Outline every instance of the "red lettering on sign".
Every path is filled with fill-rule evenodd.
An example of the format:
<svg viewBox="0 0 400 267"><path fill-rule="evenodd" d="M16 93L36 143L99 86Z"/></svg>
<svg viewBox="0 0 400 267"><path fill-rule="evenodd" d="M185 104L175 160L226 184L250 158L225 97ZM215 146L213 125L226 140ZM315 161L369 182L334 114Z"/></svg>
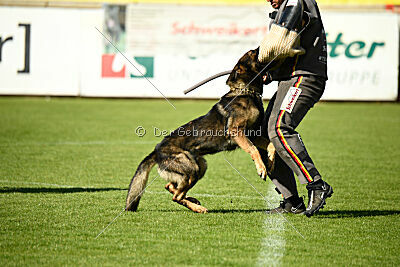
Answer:
<svg viewBox="0 0 400 267"><path fill-rule="evenodd" d="M267 26L253 27L240 27L235 23L231 23L230 25L216 26L208 26L198 25L193 21L188 24L182 24L179 22L174 22L172 25L172 34L175 35L215 35L219 36L236 35L246 36L255 35L259 34L264 35L268 30Z"/></svg>

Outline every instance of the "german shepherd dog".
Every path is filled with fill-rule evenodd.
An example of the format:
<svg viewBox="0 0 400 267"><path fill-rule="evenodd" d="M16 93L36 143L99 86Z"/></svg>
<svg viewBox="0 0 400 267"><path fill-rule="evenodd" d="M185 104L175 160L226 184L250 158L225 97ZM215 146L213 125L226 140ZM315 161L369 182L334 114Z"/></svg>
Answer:
<svg viewBox="0 0 400 267"><path fill-rule="evenodd" d="M239 147L250 154L255 164L258 175L265 179L267 171L256 146L269 152L267 167L273 169L274 146L267 139L255 134L261 127L264 113L262 100L263 86L262 76L257 74L264 67L257 61L258 49L247 52L242 56L232 71L226 82L230 89L208 113L180 127L164 138L155 148L139 165L136 172L131 181L126 201L126 211L136 211L141 197L145 189L149 173L153 166L158 163L158 174L169 182L165 187L173 195L172 200L197 213L205 213L209 211L196 199L185 195L206 172L207 164L203 156L223 151L230 151Z"/></svg>

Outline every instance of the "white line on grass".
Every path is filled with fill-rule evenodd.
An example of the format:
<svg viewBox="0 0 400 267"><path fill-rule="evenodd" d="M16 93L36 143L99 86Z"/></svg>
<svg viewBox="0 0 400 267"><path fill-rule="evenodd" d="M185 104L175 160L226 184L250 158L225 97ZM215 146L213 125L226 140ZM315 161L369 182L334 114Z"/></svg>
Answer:
<svg viewBox="0 0 400 267"><path fill-rule="evenodd" d="M281 260L284 254L285 250L285 240L284 236L285 226L285 221L283 217L276 214L268 215L267 213L264 223L263 228L265 236L262 241L262 247L258 257L257 266L281 266ZM267 195L273 204L280 201L280 196L276 192L274 188L274 184L270 183L269 189Z"/></svg>
<svg viewBox="0 0 400 267"><path fill-rule="evenodd" d="M263 199L271 205L273 204L251 183L250 182L247 178L240 173L238 169L233 166L228 159L225 158L225 160L231 167L233 169L255 190ZM282 219L284 219L293 229L294 230L304 239L306 238L301 234L298 229L286 219L283 214L279 213L277 214L280 215ZM276 211L276 208L275 209Z"/></svg>
<svg viewBox="0 0 400 267"><path fill-rule="evenodd" d="M47 146L70 145L74 146L87 145L137 145L152 144L156 144L159 142L157 141L149 141L141 140L139 141L66 141L44 142L26 142L4 143L0 143L1 148L2 147L15 146L42 146L49 145Z"/></svg>

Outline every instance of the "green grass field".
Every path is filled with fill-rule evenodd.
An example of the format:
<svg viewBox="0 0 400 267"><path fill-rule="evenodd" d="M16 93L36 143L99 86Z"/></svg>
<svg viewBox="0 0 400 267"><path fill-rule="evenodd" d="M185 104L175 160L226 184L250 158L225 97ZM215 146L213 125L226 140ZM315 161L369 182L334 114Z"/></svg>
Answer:
<svg viewBox="0 0 400 267"><path fill-rule="evenodd" d="M249 266L257 265L308 266L400 266L400 105L391 103L318 103L298 128L302 138L321 173L334 188L335 193L321 212L313 217L287 215L283 217L267 215L264 210L279 204L269 181L265 182L258 177L250 157L242 151L223 153L206 157L209 166L205 177L190 191L190 195L198 198L209 210L209 214L195 214L171 201L171 195L163 189L165 181L158 177L154 167L148 182L154 180L143 197L137 213L122 213L101 236L96 237L123 209L129 181L139 163L162 138L154 136L154 129L172 130L192 119L207 112L215 101L173 101L176 110L163 100L119 100L52 98L23 98L1 97L0 105L0 265L128 265L132 266L153 265L163 266L214 265ZM241 177L230 167L225 158L229 160L272 204L267 202ZM148 132L141 139L134 133L137 126L143 126ZM299 185L300 193L306 195L305 186Z"/></svg>

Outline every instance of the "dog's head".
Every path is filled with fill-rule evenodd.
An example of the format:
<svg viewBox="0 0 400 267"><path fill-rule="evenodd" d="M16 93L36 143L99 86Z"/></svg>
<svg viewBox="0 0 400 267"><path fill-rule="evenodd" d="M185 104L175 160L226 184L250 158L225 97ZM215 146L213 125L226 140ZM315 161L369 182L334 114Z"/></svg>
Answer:
<svg viewBox="0 0 400 267"><path fill-rule="evenodd" d="M262 94L263 85L262 74L258 72L262 71L264 65L258 62L258 58L259 48L249 51L241 57L230 74L226 82L227 85L230 86L230 89L233 90L237 89L242 90L246 88Z"/></svg>

